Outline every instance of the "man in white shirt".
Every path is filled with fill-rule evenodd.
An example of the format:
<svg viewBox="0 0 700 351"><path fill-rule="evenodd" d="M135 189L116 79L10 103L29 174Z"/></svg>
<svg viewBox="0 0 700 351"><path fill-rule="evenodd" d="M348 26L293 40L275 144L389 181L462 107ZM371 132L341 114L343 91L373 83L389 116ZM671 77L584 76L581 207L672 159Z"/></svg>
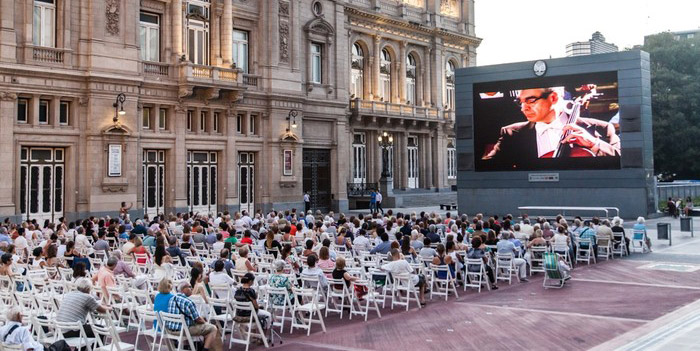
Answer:
<svg viewBox="0 0 700 351"><path fill-rule="evenodd" d="M360 229L357 233L358 233L353 242L353 248L357 251L370 251L371 247L369 239L367 238L365 234L366 234L364 230Z"/></svg>
<svg viewBox="0 0 700 351"><path fill-rule="evenodd" d="M44 349L43 345L32 338L32 332L26 327L22 325L22 308L16 306L9 309L6 314L7 322L4 326L0 328L0 341L9 345L21 345L24 351L32 350L37 351L43 351Z"/></svg>
<svg viewBox="0 0 700 351"><path fill-rule="evenodd" d="M406 260L401 258L400 251L397 249L391 249L392 261L381 266L381 270L391 273L393 275L403 275L408 274L411 276L411 280L414 285L419 288L419 297L421 305L425 305L425 278L421 275L414 274L413 267Z"/></svg>
<svg viewBox="0 0 700 351"><path fill-rule="evenodd" d="M320 268L316 267L316 263L318 259L316 255L309 255L307 259L308 268L304 269L301 273L301 278L305 277L314 278L318 279L320 285L323 290L327 289L328 285L328 280L324 273Z"/></svg>
<svg viewBox="0 0 700 351"><path fill-rule="evenodd" d="M382 192L377 191L376 194L376 211L381 211L382 215L384 215L384 211L381 204L382 204L383 197L381 193Z"/></svg>

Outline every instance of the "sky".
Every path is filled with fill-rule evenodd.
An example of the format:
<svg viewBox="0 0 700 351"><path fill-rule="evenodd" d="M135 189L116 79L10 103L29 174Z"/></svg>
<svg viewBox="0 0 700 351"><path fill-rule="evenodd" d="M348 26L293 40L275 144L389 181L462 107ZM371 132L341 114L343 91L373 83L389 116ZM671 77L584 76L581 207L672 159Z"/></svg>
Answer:
<svg viewBox="0 0 700 351"><path fill-rule="evenodd" d="M617 45L620 50L642 44L645 35L666 31L690 30L700 28L700 0L590 0L584 1L556 0L525 1L521 0L475 0L475 26L476 35L484 40L477 49L477 66L542 59L564 57L566 44L579 41L589 41L593 32L599 31L605 36L606 41Z"/></svg>

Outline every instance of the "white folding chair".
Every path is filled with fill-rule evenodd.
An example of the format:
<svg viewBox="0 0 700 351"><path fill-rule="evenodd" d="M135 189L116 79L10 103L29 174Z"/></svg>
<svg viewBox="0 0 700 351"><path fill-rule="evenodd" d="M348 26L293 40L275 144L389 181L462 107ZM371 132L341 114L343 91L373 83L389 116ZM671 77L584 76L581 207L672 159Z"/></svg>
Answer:
<svg viewBox="0 0 700 351"><path fill-rule="evenodd" d="M283 332L285 320L292 320L294 314L293 311L293 304L290 298L287 289L283 287L279 288L268 286L266 292L267 309L272 314L271 327L280 326L280 332ZM289 317L285 316L289 310ZM281 315L277 314L281 310ZM290 328L290 334L292 331Z"/></svg>
<svg viewBox="0 0 700 351"><path fill-rule="evenodd" d="M444 296L447 302L449 294L452 291L458 299L458 294L456 288L456 279L453 275L448 265L440 265L430 264L429 268L430 270L430 299L432 300L433 295Z"/></svg>
<svg viewBox="0 0 700 351"><path fill-rule="evenodd" d="M580 238L577 242L577 247L576 262L585 262L590 265L591 261L596 262L596 258L594 254L593 246L591 238Z"/></svg>
<svg viewBox="0 0 700 351"><path fill-rule="evenodd" d="M138 323L136 338L134 344L138 347L139 338L143 336L148 345L148 337L152 338L150 349L153 350L155 349L156 341L159 335L157 330L154 325L157 320L156 312L152 308L137 308L134 313L137 315Z"/></svg>
<svg viewBox="0 0 700 351"><path fill-rule="evenodd" d="M464 290L466 291L468 287L477 288L479 293L481 292L481 288L484 284L490 291L490 286L484 263L481 258L470 259L468 258L464 261L467 268L466 273L464 277Z"/></svg>
<svg viewBox="0 0 700 351"><path fill-rule="evenodd" d="M189 346L190 350L196 350L193 339L190 333L183 314L173 314L161 311L156 313L158 325L158 327L161 331L160 340L158 346L158 350L160 351L164 340L166 341L168 349L171 350L183 351L185 345ZM176 324L180 326L179 330L172 330L167 327L170 324ZM177 347L173 346L173 341L177 341Z"/></svg>
<svg viewBox="0 0 700 351"><path fill-rule="evenodd" d="M69 346L73 348L79 349L84 348L89 351L92 351L95 343L95 338L88 338L84 329L83 325L79 322L65 322L53 321L53 326L54 324L56 329L57 340L64 339ZM71 331L79 331L79 336L75 337L66 338L65 334Z"/></svg>
<svg viewBox="0 0 700 351"><path fill-rule="evenodd" d="M223 298L209 297L208 300L210 308L208 318L208 322L215 321L221 323L222 327L221 330L223 331L227 330L226 328L229 322L233 322L234 315L233 313L233 309L229 301L228 297ZM225 335L222 331L222 342L223 342ZM220 311L217 314L217 309Z"/></svg>
<svg viewBox="0 0 700 351"><path fill-rule="evenodd" d="M249 349L252 337L256 337L262 339L265 347L269 347L264 331L252 302L248 301L244 302L233 300L231 303L233 307L234 318L231 327L231 334L229 342L229 349L231 349L233 344L239 344L246 345L246 351ZM238 313L245 311L249 313L249 317L239 317ZM238 324L239 338L236 337L236 327Z"/></svg>
<svg viewBox="0 0 700 351"><path fill-rule="evenodd" d="M364 315L366 321L367 321L370 310L374 310L381 319L381 314L378 305L378 301L384 301L373 288L371 290L370 282L366 280L355 280L351 288L352 300L350 305L351 309L349 318L352 319L353 314ZM363 298L362 302L357 295L356 287L360 287L367 291Z"/></svg>
<svg viewBox="0 0 700 351"><path fill-rule="evenodd" d="M106 314L98 314L99 320L93 319L93 323L91 323L91 327L96 337L95 339L97 346L94 350L97 351L126 351L135 350L135 344L123 343L111 319L111 315L104 313Z"/></svg>
<svg viewBox="0 0 700 351"><path fill-rule="evenodd" d="M620 256L621 257L630 255L629 254L625 241L626 237L624 232L613 232L613 238L614 242L612 252L613 256L616 254ZM617 248L616 249L615 244L617 244Z"/></svg>
<svg viewBox="0 0 700 351"><path fill-rule="evenodd" d="M497 253L496 258L496 280L501 280L508 281L510 286L512 279L513 274L519 282L519 277L518 270L514 263L514 257L513 253Z"/></svg>
<svg viewBox="0 0 700 351"><path fill-rule="evenodd" d="M540 246L534 246L528 249L529 253L530 276L531 275L536 272L545 273L544 264L544 254L546 251L546 247Z"/></svg>
<svg viewBox="0 0 700 351"><path fill-rule="evenodd" d="M348 291L347 285L345 283L344 279L328 279L329 286L327 290L326 301L327 303L325 311L325 317L328 317L329 312L339 313L341 319L343 318L344 308L346 307L346 303L347 299L350 295ZM337 299L339 299L339 304Z"/></svg>
<svg viewBox="0 0 700 351"><path fill-rule="evenodd" d="M647 245L647 236L646 231L642 230L633 230L633 236L631 242L632 245L631 250L633 252L637 252L638 249L642 253L650 252L650 248Z"/></svg>
<svg viewBox="0 0 700 351"><path fill-rule="evenodd" d="M600 257L605 257L607 261L611 258L614 258L613 253L613 243L611 238L601 238L599 237L596 239L598 248L597 252L597 256Z"/></svg>
<svg viewBox="0 0 700 351"><path fill-rule="evenodd" d="M395 305L401 306L405 306L407 311L409 310L412 299L411 294L415 299L415 301L419 309L421 308L419 293L413 282L411 274L392 274L392 298L391 309L393 309Z"/></svg>
<svg viewBox="0 0 700 351"><path fill-rule="evenodd" d="M322 303L318 303L318 294L315 289L303 288L295 288L294 292L297 297L294 301L294 312L296 317L292 321L291 331L295 328L300 328L307 329L307 337L310 333L312 323L320 324L324 333L326 332L325 324L323 318L322 311L326 306ZM316 319L313 317L315 316L319 317ZM305 316L306 313L309 316Z"/></svg>

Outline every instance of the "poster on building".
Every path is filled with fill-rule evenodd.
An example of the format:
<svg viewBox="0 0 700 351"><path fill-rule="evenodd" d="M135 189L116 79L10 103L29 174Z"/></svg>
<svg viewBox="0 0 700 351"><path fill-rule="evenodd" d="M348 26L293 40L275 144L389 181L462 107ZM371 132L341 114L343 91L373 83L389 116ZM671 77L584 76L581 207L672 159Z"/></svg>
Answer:
<svg viewBox="0 0 700 351"><path fill-rule="evenodd" d="M283 162L284 168L283 174L286 176L290 176L293 175L293 168L292 163L293 165L292 156L292 150L284 150L284 158Z"/></svg>
<svg viewBox="0 0 700 351"><path fill-rule="evenodd" d="M110 144L108 152L108 176L113 177L120 177L122 174L121 170L122 166L122 145Z"/></svg>

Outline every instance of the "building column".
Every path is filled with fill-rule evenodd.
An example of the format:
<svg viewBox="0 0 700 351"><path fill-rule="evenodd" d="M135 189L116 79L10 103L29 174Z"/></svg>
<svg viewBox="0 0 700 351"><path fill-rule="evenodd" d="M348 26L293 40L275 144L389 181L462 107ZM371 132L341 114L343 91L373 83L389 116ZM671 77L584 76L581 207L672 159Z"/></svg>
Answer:
<svg viewBox="0 0 700 351"><path fill-rule="evenodd" d="M221 50L222 62L224 66L229 66L233 63L232 54L232 41L233 29L232 0L224 0L223 12L221 25L222 29L221 38Z"/></svg>
<svg viewBox="0 0 700 351"><path fill-rule="evenodd" d="M211 39L210 42L210 65L215 66L220 66L222 62L221 51L220 52L221 40L220 28L221 16L217 7L212 6L211 11L212 14L210 22L211 23L210 28Z"/></svg>
<svg viewBox="0 0 700 351"><path fill-rule="evenodd" d="M0 213L3 216L10 216L16 213L14 198L14 182L11 180L15 178L16 160L15 143L13 139L17 102L17 95L13 93L4 93L0 95L0 148L4 151L0 153L0 164L4 165L0 169L0 179L5 179L6 181L0 182Z"/></svg>
<svg viewBox="0 0 700 351"><path fill-rule="evenodd" d="M432 133L424 135L424 140L425 158L424 162L425 170L425 188L429 189L434 187L433 177L434 161L435 157L440 157L439 151L437 155L433 153L433 142Z"/></svg>
<svg viewBox="0 0 700 351"><path fill-rule="evenodd" d="M372 70L372 91L374 100L377 100L379 97L379 90L380 92L379 85L380 68L381 58L381 49L380 45L381 41L381 36L377 35L374 38L374 49L373 56L374 60Z"/></svg>
<svg viewBox="0 0 700 351"><path fill-rule="evenodd" d="M184 54L183 47L183 14L182 10L183 6L182 0L173 0L172 5L172 17L173 21L172 30L172 47L173 53L175 57L173 61L175 63L179 62L179 58Z"/></svg>
<svg viewBox="0 0 700 351"><path fill-rule="evenodd" d="M174 129L176 138L175 137L174 155L173 159L175 163L174 167L175 171L175 191L172 206L178 209L182 209L187 208L187 161L187 153L185 136L186 132L187 116L187 108L183 105L179 104L174 107L175 116L174 121L175 125Z"/></svg>
<svg viewBox="0 0 700 351"><path fill-rule="evenodd" d="M425 62L424 64L425 68L422 81L423 87L423 105L427 107L431 105L432 101L431 96L431 68L430 64L431 60L431 48L427 47L425 49Z"/></svg>
<svg viewBox="0 0 700 351"><path fill-rule="evenodd" d="M406 189L408 182L408 145L408 133L409 132L405 131L401 133L397 133L397 138L399 141L399 157L401 168L401 173L394 179L400 179L398 188ZM395 155L396 158L396 152Z"/></svg>
<svg viewBox="0 0 700 351"><path fill-rule="evenodd" d="M407 94L406 89L406 78L407 56L406 52L407 50L407 41L400 41L400 57L398 58L400 63L398 75L399 79L399 103L405 103Z"/></svg>

